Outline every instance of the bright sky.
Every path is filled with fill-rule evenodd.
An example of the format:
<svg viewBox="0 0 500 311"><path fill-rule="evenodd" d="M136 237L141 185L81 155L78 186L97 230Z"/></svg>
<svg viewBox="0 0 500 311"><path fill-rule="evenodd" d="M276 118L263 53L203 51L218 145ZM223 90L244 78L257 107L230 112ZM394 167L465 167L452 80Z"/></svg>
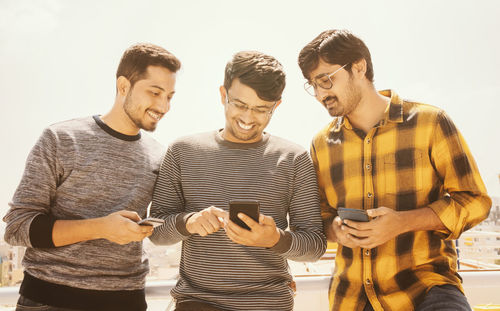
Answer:
<svg viewBox="0 0 500 311"><path fill-rule="evenodd" d="M287 73L287 83L282 102L266 131L297 142L307 148L311 139L330 119L326 110L303 90L303 79L297 64L297 57L301 48L323 30L335 28L347 28L362 38L371 51L375 74L375 84L378 89L392 88L404 97L441 107L449 113L466 139L475 157L490 194L500 196L499 94L500 86L500 2L495 0L486 1L400 1L272 1L268 0L236 1L128 1L0 0L0 95L3 150L1 154L0 211L3 216L22 174L26 157L44 127L61 120L108 112L114 101L116 68L124 49L137 42L151 42L165 47L182 60L183 68L179 74L172 109L161 122L154 136L166 146L175 137L224 127L223 111L217 88L222 84L224 65L235 52L248 49L257 50L273 55L283 64Z"/></svg>

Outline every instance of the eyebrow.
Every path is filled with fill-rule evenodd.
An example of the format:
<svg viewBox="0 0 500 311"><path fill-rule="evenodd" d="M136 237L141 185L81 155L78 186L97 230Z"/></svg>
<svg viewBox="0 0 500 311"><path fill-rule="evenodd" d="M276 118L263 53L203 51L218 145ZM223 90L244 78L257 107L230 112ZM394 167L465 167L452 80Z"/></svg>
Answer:
<svg viewBox="0 0 500 311"><path fill-rule="evenodd" d="M150 87L156 88L160 89L160 90L165 92L165 91L162 87L155 85L151 85Z"/></svg>
<svg viewBox="0 0 500 311"><path fill-rule="evenodd" d="M274 107L275 103L271 106L263 105L259 105L252 108L270 108ZM232 98L233 101L237 101L248 106L248 107L252 107L246 103L245 102L241 100L236 98Z"/></svg>
<svg viewBox="0 0 500 311"><path fill-rule="evenodd" d="M317 75L312 79L317 79L322 77L327 76L330 74L328 73L322 73Z"/></svg>

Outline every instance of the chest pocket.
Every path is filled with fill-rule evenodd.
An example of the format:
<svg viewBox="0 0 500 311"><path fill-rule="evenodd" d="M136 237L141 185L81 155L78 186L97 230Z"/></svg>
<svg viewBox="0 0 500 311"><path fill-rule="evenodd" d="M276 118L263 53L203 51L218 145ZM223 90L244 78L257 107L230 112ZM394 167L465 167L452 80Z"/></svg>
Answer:
<svg viewBox="0 0 500 311"><path fill-rule="evenodd" d="M384 157L384 167L385 189L385 194L409 194L423 190L422 161L423 163L422 155L422 151L418 150L410 150L412 151L389 154Z"/></svg>

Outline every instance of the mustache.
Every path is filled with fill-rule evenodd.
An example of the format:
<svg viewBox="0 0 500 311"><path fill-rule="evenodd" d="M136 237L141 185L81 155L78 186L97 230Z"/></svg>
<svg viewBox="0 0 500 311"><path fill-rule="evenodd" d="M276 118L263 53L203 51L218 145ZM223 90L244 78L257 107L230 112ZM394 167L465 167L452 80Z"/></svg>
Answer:
<svg viewBox="0 0 500 311"><path fill-rule="evenodd" d="M324 105L326 105L330 102L338 100L337 99L337 97L335 96L327 96L325 97L321 100Z"/></svg>

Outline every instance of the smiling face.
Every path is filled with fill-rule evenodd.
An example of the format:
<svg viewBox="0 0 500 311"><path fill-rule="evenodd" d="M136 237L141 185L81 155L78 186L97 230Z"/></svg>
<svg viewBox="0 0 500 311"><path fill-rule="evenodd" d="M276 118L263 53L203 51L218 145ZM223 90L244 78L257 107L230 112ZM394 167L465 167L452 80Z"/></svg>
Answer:
<svg viewBox="0 0 500 311"><path fill-rule="evenodd" d="M170 110L170 102L175 91L176 74L163 67L157 66L149 66L146 71L146 76L142 79L137 81L127 92L123 106L123 109L129 120L130 129L136 130L143 129L147 131L155 131L158 121Z"/></svg>
<svg viewBox="0 0 500 311"><path fill-rule="evenodd" d="M274 109L280 104L281 100L276 102L263 100L259 98L255 90L235 79L227 91L224 86L220 86L221 101L225 108L225 125L223 133L223 138L229 141L239 143L252 143L260 141L262 138L263 132L270 120Z"/></svg>
<svg viewBox="0 0 500 311"><path fill-rule="evenodd" d="M343 68L339 70L336 74L330 77L333 85L330 89L324 89L319 86L315 87L316 98L328 111L332 117L341 116L347 116L355 111L361 100L362 96L361 91L356 82L355 74L351 74ZM323 79L327 77L328 75L342 67L341 65L327 63L320 59L318 65L310 74L310 80Z"/></svg>

